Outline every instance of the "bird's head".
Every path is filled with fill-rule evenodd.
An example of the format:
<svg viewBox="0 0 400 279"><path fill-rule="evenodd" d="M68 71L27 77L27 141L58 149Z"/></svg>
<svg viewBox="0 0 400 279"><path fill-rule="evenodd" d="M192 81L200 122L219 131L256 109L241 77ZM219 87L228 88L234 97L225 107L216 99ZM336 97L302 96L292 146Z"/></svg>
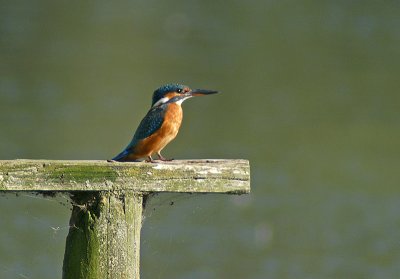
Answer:
<svg viewBox="0 0 400 279"><path fill-rule="evenodd" d="M187 86L179 84L166 84L154 91L153 96L152 103L152 107L158 106L165 103L170 102L174 102L180 104L185 100L194 96L200 96L218 93L219 92L214 90L198 89L191 89Z"/></svg>

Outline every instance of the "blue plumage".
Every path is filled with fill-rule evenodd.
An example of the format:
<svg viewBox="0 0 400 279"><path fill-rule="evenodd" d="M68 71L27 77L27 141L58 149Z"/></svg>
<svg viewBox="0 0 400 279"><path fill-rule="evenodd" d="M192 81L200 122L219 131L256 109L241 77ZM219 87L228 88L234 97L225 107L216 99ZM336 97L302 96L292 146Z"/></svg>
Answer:
<svg viewBox="0 0 400 279"><path fill-rule="evenodd" d="M146 138L152 134L160 128L164 120L165 111L167 106L168 105L164 104L163 105L152 108L146 115L140 123L139 126L134 135L132 142L134 144L138 141L142 139Z"/></svg>

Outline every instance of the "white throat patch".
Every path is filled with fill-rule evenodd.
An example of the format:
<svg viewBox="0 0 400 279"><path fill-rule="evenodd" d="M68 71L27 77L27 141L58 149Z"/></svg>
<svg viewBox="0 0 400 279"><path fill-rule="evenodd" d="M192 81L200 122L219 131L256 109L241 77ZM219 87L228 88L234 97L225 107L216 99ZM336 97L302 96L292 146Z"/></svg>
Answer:
<svg viewBox="0 0 400 279"><path fill-rule="evenodd" d="M183 98L176 102L175 103L179 105L181 105L183 102L184 101L187 99L191 98L193 96L189 96L184 98Z"/></svg>

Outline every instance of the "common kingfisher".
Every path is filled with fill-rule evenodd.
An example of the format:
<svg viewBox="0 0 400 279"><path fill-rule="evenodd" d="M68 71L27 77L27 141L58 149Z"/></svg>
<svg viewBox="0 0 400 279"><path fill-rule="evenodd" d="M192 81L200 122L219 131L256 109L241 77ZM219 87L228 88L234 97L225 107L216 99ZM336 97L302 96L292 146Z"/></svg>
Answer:
<svg viewBox="0 0 400 279"><path fill-rule="evenodd" d="M183 116L181 105L184 101L192 97L218 93L218 91L201 89L191 89L185 85L177 84L167 84L155 90L153 94L151 108L140 123L129 145L119 154L112 159L112 161L136 161L141 158L147 157L147 162L155 162L152 157L152 154L156 153L161 161L170 161L162 156L161 152L164 147L175 138L180 128Z"/></svg>

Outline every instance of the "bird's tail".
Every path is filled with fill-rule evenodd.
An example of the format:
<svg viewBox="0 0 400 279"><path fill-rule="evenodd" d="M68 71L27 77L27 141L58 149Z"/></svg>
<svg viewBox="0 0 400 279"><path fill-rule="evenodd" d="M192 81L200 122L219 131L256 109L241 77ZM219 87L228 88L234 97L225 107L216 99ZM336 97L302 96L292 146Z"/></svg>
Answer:
<svg viewBox="0 0 400 279"><path fill-rule="evenodd" d="M128 150L126 149L124 150L113 158L111 159L114 161L125 161L126 158L129 154Z"/></svg>

